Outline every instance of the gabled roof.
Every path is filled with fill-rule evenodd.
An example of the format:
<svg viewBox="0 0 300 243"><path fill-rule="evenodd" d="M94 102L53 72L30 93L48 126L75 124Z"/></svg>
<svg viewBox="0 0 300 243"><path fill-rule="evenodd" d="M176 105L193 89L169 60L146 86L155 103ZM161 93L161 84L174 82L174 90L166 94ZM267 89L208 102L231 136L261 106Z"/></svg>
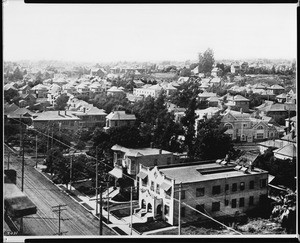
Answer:
<svg viewBox="0 0 300 243"><path fill-rule="evenodd" d="M25 117L31 116L36 113L34 113L29 110L25 108L19 108L13 111L8 114L8 118L20 118L20 116L22 117L26 116Z"/></svg>
<svg viewBox="0 0 300 243"><path fill-rule="evenodd" d="M10 104L6 103L5 105L4 103L4 114L6 115L20 108L15 104L14 103Z"/></svg>
<svg viewBox="0 0 300 243"><path fill-rule="evenodd" d="M294 143L290 143L283 147L273 151L274 153L275 158L277 154L277 156L289 157L291 158L296 157L297 153L297 145Z"/></svg>
<svg viewBox="0 0 300 243"><path fill-rule="evenodd" d="M278 90L283 90L285 89L281 86L277 84L273 85L267 89Z"/></svg>
<svg viewBox="0 0 300 243"><path fill-rule="evenodd" d="M156 148L135 148L137 149L128 148L121 146L117 144L113 146L112 147L111 149L115 151L120 151L124 152L126 156L137 157L146 156L157 155L161 153L162 154L171 154L173 153L165 150L161 150Z"/></svg>
<svg viewBox="0 0 300 243"><path fill-rule="evenodd" d="M126 114L125 111L115 111L111 112L108 116L107 114L106 119L113 120L136 120L136 118L134 114Z"/></svg>
<svg viewBox="0 0 300 243"><path fill-rule="evenodd" d="M235 95L233 99L235 101L248 101L250 100L240 95Z"/></svg>
<svg viewBox="0 0 300 243"><path fill-rule="evenodd" d="M111 87L111 88L106 91L108 92L125 92L123 90L115 86Z"/></svg>

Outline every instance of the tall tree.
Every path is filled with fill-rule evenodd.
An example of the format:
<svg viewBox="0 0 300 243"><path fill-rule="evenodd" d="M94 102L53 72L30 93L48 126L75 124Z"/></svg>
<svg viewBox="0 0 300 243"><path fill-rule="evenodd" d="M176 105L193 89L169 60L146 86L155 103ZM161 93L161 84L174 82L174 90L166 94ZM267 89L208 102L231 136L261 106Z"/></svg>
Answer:
<svg viewBox="0 0 300 243"><path fill-rule="evenodd" d="M202 73L210 73L213 67L215 61L214 58L214 54L212 49L209 48L202 54L203 53L199 53L199 72Z"/></svg>
<svg viewBox="0 0 300 243"><path fill-rule="evenodd" d="M65 110L65 109L67 105L68 99L69 101L69 96L65 94L60 95L56 100L55 103L55 110Z"/></svg>
<svg viewBox="0 0 300 243"><path fill-rule="evenodd" d="M233 146L230 137L226 134L223 133L227 130L221 124L221 116L217 114L210 119L200 121L197 125L197 135L195 141L195 156L199 159L203 160L218 159L223 158L229 153L233 152Z"/></svg>
<svg viewBox="0 0 300 243"><path fill-rule="evenodd" d="M193 98L190 102L184 116L181 120L182 123L185 131L185 144L188 150L188 156L193 160L195 153L195 148L194 144L195 136L195 121L198 116L197 116L195 112L196 106L196 98Z"/></svg>

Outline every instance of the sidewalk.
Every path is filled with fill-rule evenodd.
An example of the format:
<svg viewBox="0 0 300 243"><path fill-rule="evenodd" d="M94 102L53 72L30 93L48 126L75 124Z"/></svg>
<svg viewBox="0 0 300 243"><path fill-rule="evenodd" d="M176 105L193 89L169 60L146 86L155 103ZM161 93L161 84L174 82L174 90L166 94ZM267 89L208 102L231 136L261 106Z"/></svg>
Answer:
<svg viewBox="0 0 300 243"><path fill-rule="evenodd" d="M108 212L106 210L102 209L103 224L107 225L110 228L119 235L140 235L130 228L130 216L120 219L118 219L111 214L111 212L108 216ZM99 220L99 216L100 204L98 208L98 215L96 215L96 203L95 196L91 197L84 195L77 190L73 187L71 187L71 191L65 185L61 184L55 184L59 189L67 194L74 200L96 217ZM112 186L109 190L109 197L112 197L117 194L120 190L113 190ZM46 166L40 165L39 164L37 170L46 177L49 181L51 178L44 173L42 173L42 169ZM133 223L137 222L141 222L141 219L133 215ZM106 190L103 194L103 198L106 202L105 198L108 196ZM108 223L106 219L110 219ZM105 201L104 204L105 206Z"/></svg>

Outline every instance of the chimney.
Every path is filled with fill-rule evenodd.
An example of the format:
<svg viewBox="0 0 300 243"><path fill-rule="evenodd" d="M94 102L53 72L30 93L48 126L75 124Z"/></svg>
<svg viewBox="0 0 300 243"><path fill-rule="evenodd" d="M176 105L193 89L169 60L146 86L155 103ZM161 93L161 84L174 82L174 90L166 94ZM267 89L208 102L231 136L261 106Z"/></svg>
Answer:
<svg viewBox="0 0 300 243"><path fill-rule="evenodd" d="M150 145L151 148L153 148L153 142L151 142Z"/></svg>
<svg viewBox="0 0 300 243"><path fill-rule="evenodd" d="M65 109L65 117L67 115L67 111Z"/></svg>
<svg viewBox="0 0 300 243"><path fill-rule="evenodd" d="M161 156L162 152L162 149L159 149L159 153Z"/></svg>
<svg viewBox="0 0 300 243"><path fill-rule="evenodd" d="M60 117L60 110L58 110L58 114Z"/></svg>
<svg viewBox="0 0 300 243"><path fill-rule="evenodd" d="M84 114L86 112L86 108L84 106L83 110Z"/></svg>

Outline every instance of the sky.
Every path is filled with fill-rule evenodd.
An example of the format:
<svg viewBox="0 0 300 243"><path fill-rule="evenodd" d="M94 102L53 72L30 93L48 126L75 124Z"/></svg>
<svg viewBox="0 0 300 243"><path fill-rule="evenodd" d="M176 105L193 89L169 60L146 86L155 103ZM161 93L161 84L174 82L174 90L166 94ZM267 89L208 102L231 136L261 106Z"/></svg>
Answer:
<svg viewBox="0 0 300 243"><path fill-rule="evenodd" d="M31 60L54 60L104 62L119 61L157 61L170 60L174 61L197 60L198 54L209 48L214 50L215 59L240 59L263 58L273 59L282 58L296 58L297 43L296 32L296 4L175 4L26 4L21 0L7 0L3 6L3 41L4 61Z"/></svg>

